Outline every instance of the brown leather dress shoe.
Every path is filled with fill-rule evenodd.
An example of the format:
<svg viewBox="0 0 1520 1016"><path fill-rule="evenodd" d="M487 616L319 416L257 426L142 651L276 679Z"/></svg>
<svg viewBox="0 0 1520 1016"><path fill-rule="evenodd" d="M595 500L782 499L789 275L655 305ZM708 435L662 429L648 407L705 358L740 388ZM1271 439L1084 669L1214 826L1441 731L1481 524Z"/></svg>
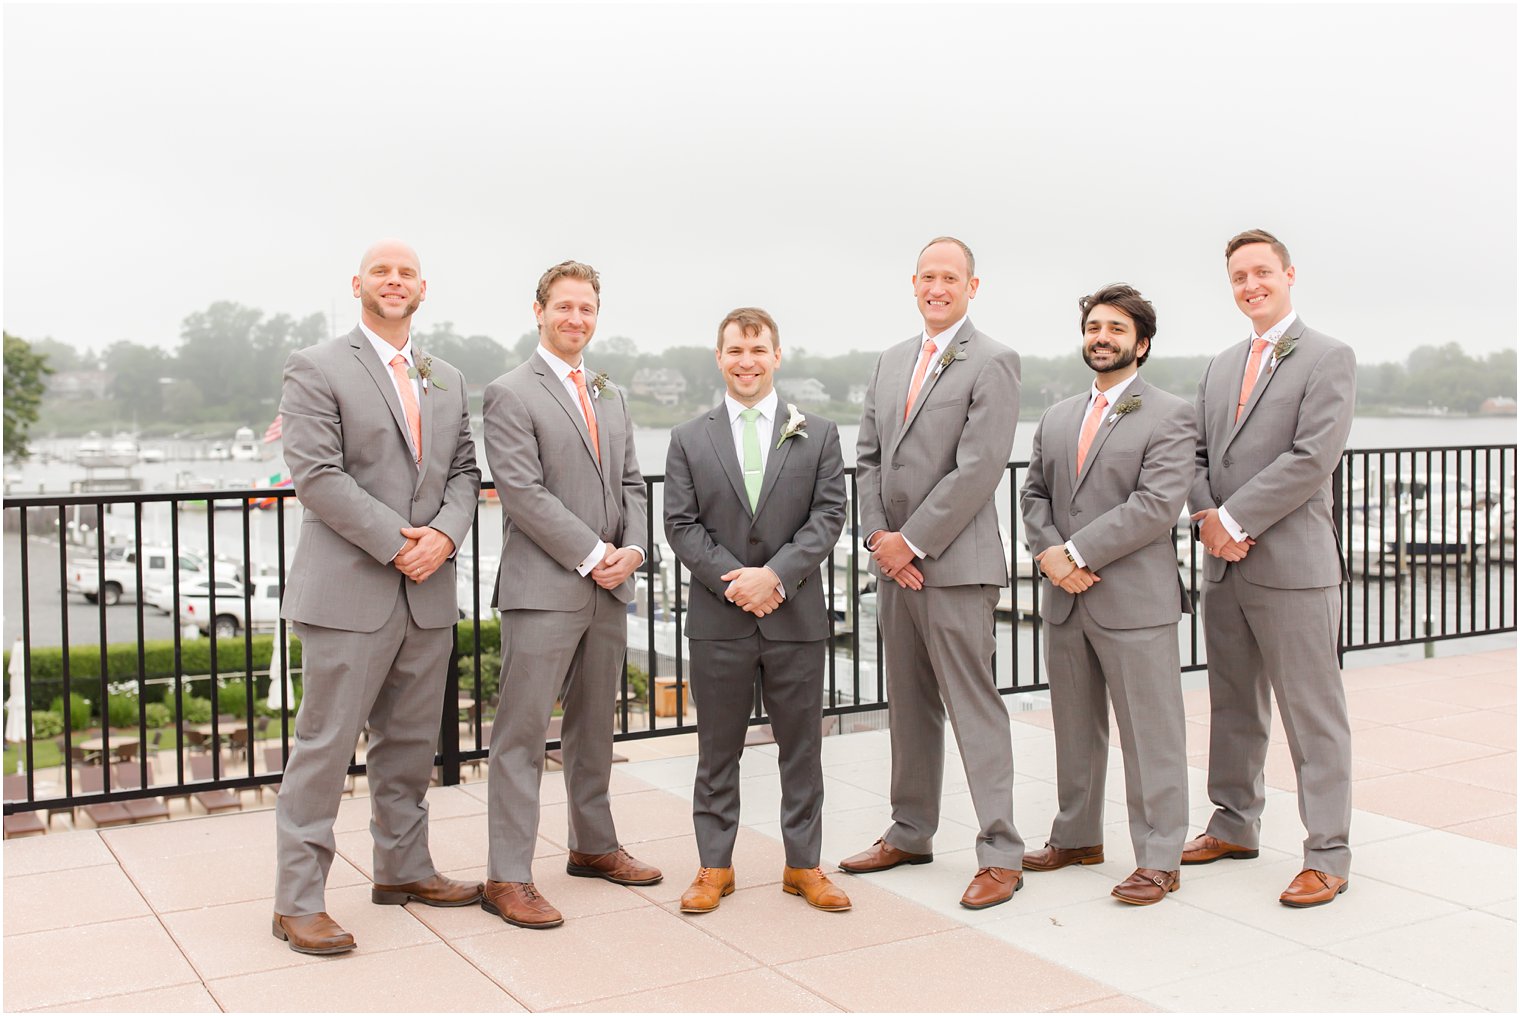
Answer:
<svg viewBox="0 0 1520 1016"><path fill-rule="evenodd" d="M1022 887L1023 879L1021 870L996 867L985 867L978 870L959 902L964 908L977 910L992 907L1006 902Z"/></svg>
<svg viewBox="0 0 1520 1016"><path fill-rule="evenodd" d="M683 894L680 901L680 911L687 913L706 913L717 909L722 898L734 892L735 886L734 869L730 867L718 868L702 867L689 887Z"/></svg>
<svg viewBox="0 0 1520 1016"><path fill-rule="evenodd" d="M372 889L372 903L389 905L401 905L414 901L437 907L457 907L476 903L482 898L483 886L481 882L469 882L450 879L440 874L435 874L426 879L401 885L389 885L375 884Z"/></svg>
<svg viewBox="0 0 1520 1016"><path fill-rule="evenodd" d="M835 912L850 910L851 903L846 893L833 884L819 867L807 868L784 867L782 885L784 892L804 898L810 905L821 910Z"/></svg>
<svg viewBox="0 0 1520 1016"><path fill-rule="evenodd" d="M1111 891L1111 895L1122 902L1134 905L1151 905L1161 901L1168 893L1177 891L1180 887L1180 871L1164 871L1142 867L1137 869L1128 877Z"/></svg>
<svg viewBox="0 0 1520 1016"><path fill-rule="evenodd" d="M355 939L324 912L311 915L291 917L273 914L272 929L273 936L288 943L290 949L296 952L317 955L330 955L346 952L356 948Z"/></svg>
<svg viewBox="0 0 1520 1016"><path fill-rule="evenodd" d="M508 923L518 927L534 930L557 927L563 924L563 916L538 893L533 883L489 881L485 882L484 899L481 907L487 912L500 917Z"/></svg>
<svg viewBox="0 0 1520 1016"><path fill-rule="evenodd" d="M1104 862L1103 845L1068 849L1057 847L1047 842L1044 848L1026 853L1023 860L1024 870L1045 871L1057 870L1074 864L1087 865L1100 864Z"/></svg>
<svg viewBox="0 0 1520 1016"><path fill-rule="evenodd" d="M566 870L568 874L575 876L601 878L617 884L633 886L653 885L662 881L663 875L659 869L638 861L620 846L616 851L597 855L569 851Z"/></svg>
<svg viewBox="0 0 1520 1016"><path fill-rule="evenodd" d="M1312 869L1305 869L1297 875L1280 897L1280 901L1283 905L1295 908L1305 908L1319 906L1333 902L1338 895L1348 890L1349 880Z"/></svg>
<svg viewBox="0 0 1520 1016"><path fill-rule="evenodd" d="M839 868L850 873L868 873L888 870L902 864L925 864L933 861L933 854L915 854L900 850L886 843L884 839L878 839L870 848L839 862Z"/></svg>
<svg viewBox="0 0 1520 1016"><path fill-rule="evenodd" d="M1205 833L1185 843L1180 864L1187 865L1212 863L1221 859L1253 859L1259 857L1259 850L1226 842Z"/></svg>

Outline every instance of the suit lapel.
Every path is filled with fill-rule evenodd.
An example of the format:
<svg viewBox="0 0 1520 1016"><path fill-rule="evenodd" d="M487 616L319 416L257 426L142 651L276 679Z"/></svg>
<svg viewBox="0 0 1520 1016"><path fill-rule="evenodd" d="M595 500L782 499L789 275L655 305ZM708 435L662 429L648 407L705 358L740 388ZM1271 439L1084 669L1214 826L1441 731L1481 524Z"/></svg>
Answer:
<svg viewBox="0 0 1520 1016"><path fill-rule="evenodd" d="M409 430L396 388L388 367L381 362L368 338L360 328L356 327L348 336L355 356L371 377L388 407L400 433L404 445L410 451L412 447Z"/></svg>
<svg viewBox="0 0 1520 1016"><path fill-rule="evenodd" d="M588 428L580 408L570 396L564 385L538 352L534 352L533 367L544 389L557 401L581 436L585 450L591 458L592 465L599 470L596 452L592 445Z"/></svg>
<svg viewBox="0 0 1520 1016"><path fill-rule="evenodd" d="M763 510L773 489L777 485L779 473L792 446L796 441L806 439L801 437L795 437L783 442L780 439L785 427L787 407L778 400L772 432L769 438L769 450L761 488L754 511L756 516Z"/></svg>
<svg viewBox="0 0 1520 1016"><path fill-rule="evenodd" d="M1269 359L1273 350L1269 347L1262 354L1264 362L1252 391L1238 419L1234 421L1222 451L1227 448L1249 418L1276 374L1280 363L1274 366ZM1296 340L1300 338L1305 327L1301 318L1295 318L1292 324L1284 331L1283 336ZM1251 342L1247 341L1244 346L1245 352L1238 372L1232 372L1232 376L1243 379Z"/></svg>
<svg viewBox="0 0 1520 1016"><path fill-rule="evenodd" d="M608 481L608 470L611 458L611 449L617 437L609 434L606 422L613 414L605 414L601 413L602 397L591 392L588 380L588 396L598 430L598 446L606 446L609 450L597 456L594 450L593 454L605 488ZM586 438L589 444L589 431Z"/></svg>
<svg viewBox="0 0 1520 1016"><path fill-rule="evenodd" d="M975 331L969 317L948 343L936 343L936 354L927 367L921 388L897 436L899 442L921 413L943 371L937 369L938 363L947 350L952 348L963 352ZM907 392L921 352L921 347L913 356L908 365L907 378L903 385L901 397L897 401L900 416L902 406L906 405Z"/></svg>
<svg viewBox="0 0 1520 1016"><path fill-rule="evenodd" d="M725 402L716 407L709 415L708 435L720 463L731 484L738 499L746 511L751 511L747 493L743 480L742 471L733 442L732 427Z"/></svg>
<svg viewBox="0 0 1520 1016"><path fill-rule="evenodd" d="M427 472L430 455L434 442L432 438L433 402L437 397L431 385L425 386L419 385L422 389L419 405L420 417L421 450L422 456L419 464L416 489L420 489L423 478ZM422 363L422 355L414 344L412 353L418 363Z"/></svg>
<svg viewBox="0 0 1520 1016"><path fill-rule="evenodd" d="M1123 421L1128 414L1115 414L1115 404L1105 409L1105 417L1100 423L1080 474L1076 478L1076 482L1073 488L1073 495L1083 482L1093 472L1093 465L1109 436ZM1145 384L1138 374L1125 390L1122 401L1132 398L1139 398L1144 390Z"/></svg>
<svg viewBox="0 0 1520 1016"><path fill-rule="evenodd" d="M1086 404L1084 400L1077 398L1071 401L1071 410L1058 420L1058 435L1057 440L1063 442L1064 453L1062 457L1065 463L1068 490L1075 492L1078 478L1076 462L1077 447L1080 442L1080 430L1085 418Z"/></svg>
<svg viewBox="0 0 1520 1016"><path fill-rule="evenodd" d="M889 421L878 420L877 425L887 439L883 446L895 446L902 433L907 391L916 362L917 353L906 342L884 368L881 380L890 396L890 409L891 417Z"/></svg>

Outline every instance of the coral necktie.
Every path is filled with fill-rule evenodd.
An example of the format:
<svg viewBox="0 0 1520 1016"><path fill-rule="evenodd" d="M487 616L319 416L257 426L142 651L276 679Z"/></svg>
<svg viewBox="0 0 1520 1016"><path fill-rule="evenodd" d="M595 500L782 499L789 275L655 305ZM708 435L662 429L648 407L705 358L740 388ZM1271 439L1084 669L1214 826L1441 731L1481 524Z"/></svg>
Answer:
<svg viewBox="0 0 1520 1016"><path fill-rule="evenodd" d="M417 463L420 464L422 456L420 410L413 383L408 374L407 360L399 353L388 362L399 389Z"/></svg>
<svg viewBox="0 0 1520 1016"><path fill-rule="evenodd" d="M1253 341L1251 352L1245 370L1235 416L1236 422L1240 418L1258 379L1260 362L1268 341L1264 339L1258 338Z"/></svg>
<svg viewBox="0 0 1520 1016"><path fill-rule="evenodd" d="M600 463L599 438L597 420L590 401L583 371L579 368L572 370L570 375L574 382L576 387L581 409L586 421L590 438L598 463Z"/></svg>
<svg viewBox="0 0 1520 1016"><path fill-rule="evenodd" d="M923 349L912 382L905 405L904 420L906 420L914 404L922 386L928 366L937 350L934 341L926 338Z"/></svg>
<svg viewBox="0 0 1520 1016"><path fill-rule="evenodd" d="M1088 453L1108 404L1106 397L1100 393L1096 398L1085 420L1080 433L1076 459L1078 476L1081 471Z"/></svg>

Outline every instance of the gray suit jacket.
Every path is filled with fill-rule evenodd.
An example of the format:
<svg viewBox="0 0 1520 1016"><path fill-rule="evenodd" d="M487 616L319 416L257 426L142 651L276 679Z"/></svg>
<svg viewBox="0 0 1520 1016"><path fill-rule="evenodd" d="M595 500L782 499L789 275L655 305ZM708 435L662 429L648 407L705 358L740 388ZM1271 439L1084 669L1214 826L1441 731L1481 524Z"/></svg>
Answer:
<svg viewBox="0 0 1520 1016"><path fill-rule="evenodd" d="M599 466L582 411L537 351L527 361L493 381L484 393L484 436L487 458L503 510L503 543L494 604L498 609L579 610L591 600L596 584L575 570L600 539L616 547L648 542L647 495L635 452L633 429L622 391L610 383L591 401L597 420L601 460ZM633 599L633 575L612 593L625 604Z"/></svg>
<svg viewBox="0 0 1520 1016"><path fill-rule="evenodd" d="M768 640L813 641L827 638L832 632L819 567L828 558L844 526L845 481L837 426L823 417L808 416L805 432L778 444L787 416L785 404L779 404L757 507L751 511L725 402L714 409L672 430L666 465L664 514L666 535L674 552L693 574L686 633L692 639L738 639L759 630ZM760 619L726 600L721 575L744 566L769 566L781 580L786 599L776 611Z"/></svg>
<svg viewBox="0 0 1520 1016"><path fill-rule="evenodd" d="M1275 588L1294 589L1336 586L1343 581L1343 564L1332 518L1331 476L1344 451L1355 407L1356 359L1349 346L1307 327L1300 316L1284 334L1297 343L1289 354L1259 379L1238 422L1233 418L1251 342L1231 346L1211 361L1197 389L1195 474L1189 500L1193 511L1222 507L1257 542L1245 559L1232 565L1213 556L1205 556L1205 577L1218 582L1231 565L1250 583Z"/></svg>
<svg viewBox="0 0 1520 1016"><path fill-rule="evenodd" d="M282 618L347 631L368 632L380 629L395 607L398 584L404 583L411 614L421 628L447 627L458 620L454 560L448 560L423 583L408 582L390 563L404 545L402 526L432 526L460 547L472 523L480 484L462 373L439 359L432 360L433 373L446 387L430 385L420 399L423 456L420 468L415 462L404 412L390 375L358 327L348 335L292 353L285 364L281 406L284 452L297 496L306 510L295 556L283 591Z"/></svg>
<svg viewBox="0 0 1520 1016"><path fill-rule="evenodd" d="M1080 474L1076 470L1076 451L1089 396L1085 392L1056 404L1043 415L1035 434L1028 474L1020 495L1028 548L1035 554L1071 541L1084 562L1103 579L1080 595L1095 620L1106 628L1129 629L1172 624L1192 608L1180 578L1172 535L1192 481L1195 432L1192 407L1185 401L1135 377L1118 404L1138 398L1138 408L1121 415L1109 410L1093 441ZM1076 597L1043 579L1040 616L1048 622L1062 623L1070 616Z"/></svg>
<svg viewBox="0 0 1520 1016"><path fill-rule="evenodd" d="M1017 353L976 330L969 318L945 347L961 355L937 375L932 364L906 422L902 413L923 340L921 334L886 350L879 359L869 385L857 440L857 481L862 533L868 537L875 530L899 531L927 556L917 562L927 587L975 584L1007 585L1009 572L992 498L1007 468L1019 412L1020 360Z"/></svg>

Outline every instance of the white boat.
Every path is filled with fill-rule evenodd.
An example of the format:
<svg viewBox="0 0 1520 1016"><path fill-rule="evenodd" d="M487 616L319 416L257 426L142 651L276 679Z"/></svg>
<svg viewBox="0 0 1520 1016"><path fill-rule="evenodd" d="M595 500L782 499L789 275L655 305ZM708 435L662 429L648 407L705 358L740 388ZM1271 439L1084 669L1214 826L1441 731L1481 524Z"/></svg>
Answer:
<svg viewBox="0 0 1520 1016"><path fill-rule="evenodd" d="M128 467L136 464L139 457L138 443L128 433L120 433L108 443L98 432L91 431L82 438L75 451L75 460L79 465L89 468Z"/></svg>
<svg viewBox="0 0 1520 1016"><path fill-rule="evenodd" d="M258 461L262 458L261 449L252 429L245 426L239 428L235 433L230 452L230 458L235 461Z"/></svg>

